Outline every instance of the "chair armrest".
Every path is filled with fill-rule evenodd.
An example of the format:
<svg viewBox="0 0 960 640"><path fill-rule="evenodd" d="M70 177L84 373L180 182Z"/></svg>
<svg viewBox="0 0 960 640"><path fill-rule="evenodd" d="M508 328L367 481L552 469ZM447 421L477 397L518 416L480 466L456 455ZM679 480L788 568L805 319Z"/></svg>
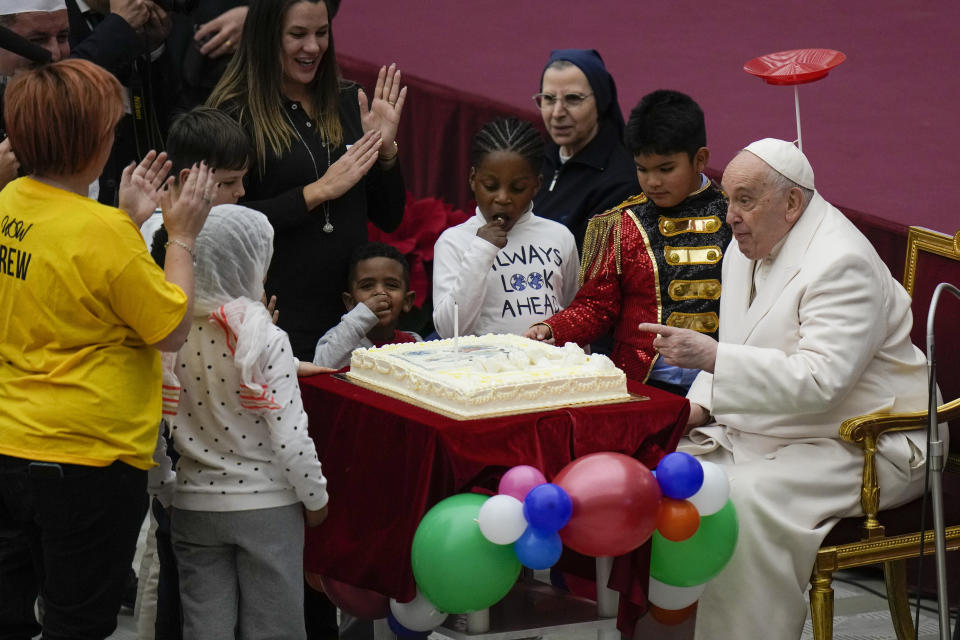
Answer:
<svg viewBox="0 0 960 640"><path fill-rule="evenodd" d="M866 517L863 527L865 538L883 537L884 529L877 519L879 508L879 488L876 469L876 458L877 444L880 436L889 433L909 431L927 427L927 411L916 412L889 414L869 414L848 419L843 422L838 433L842 440L860 447L864 453L864 460L861 490L861 506ZM939 424L960 418L960 398L938 407L937 420Z"/></svg>

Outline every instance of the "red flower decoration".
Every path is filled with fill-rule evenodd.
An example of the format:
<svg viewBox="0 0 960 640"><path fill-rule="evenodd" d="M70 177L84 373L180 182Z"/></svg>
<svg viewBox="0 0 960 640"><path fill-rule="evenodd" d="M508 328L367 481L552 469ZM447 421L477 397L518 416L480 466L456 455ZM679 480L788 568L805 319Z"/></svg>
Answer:
<svg viewBox="0 0 960 640"><path fill-rule="evenodd" d="M372 224L368 224L368 234L370 242L381 242L392 245L407 257L410 271L410 287L415 293L415 306L422 306L432 289L432 271L427 264L433 261L435 243L441 233L446 229L466 221L470 216L463 211L455 210L453 206L435 198L427 198L416 200L407 192L404 214L400 226L392 233L383 232Z"/></svg>

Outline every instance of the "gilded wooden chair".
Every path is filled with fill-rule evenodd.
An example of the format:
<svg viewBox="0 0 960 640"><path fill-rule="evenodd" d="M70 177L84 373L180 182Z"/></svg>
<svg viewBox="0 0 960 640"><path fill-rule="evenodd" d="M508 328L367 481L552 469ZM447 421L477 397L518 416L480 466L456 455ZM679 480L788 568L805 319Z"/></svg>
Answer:
<svg viewBox="0 0 960 640"><path fill-rule="evenodd" d="M843 519L830 533L819 550L811 579L810 600L814 640L833 640L833 604L832 575L836 570L882 564L891 616L898 640L912 640L916 637L907 594L907 559L919 557L922 543L924 554L931 557L926 570L933 574L934 539L929 508L922 542L919 527L922 500L918 499L895 509L878 512L879 496L883 488L878 486L875 457L879 438L886 433L926 428L927 411L909 413L864 415L846 420L840 427L840 438L863 449L864 455L861 501L864 517ZM960 230L953 237L916 226L909 229L903 284L914 300L914 342L925 349L927 309L933 288L940 280L960 284ZM946 300L957 301L950 296L943 296L938 310L936 337L939 383L944 397L953 399L938 408L938 423L951 422L950 450L944 477L944 487L960 487L960 366L960 332L956 331L959 305L946 306ZM946 544L948 552L960 549L960 498L955 494L944 497L946 519Z"/></svg>

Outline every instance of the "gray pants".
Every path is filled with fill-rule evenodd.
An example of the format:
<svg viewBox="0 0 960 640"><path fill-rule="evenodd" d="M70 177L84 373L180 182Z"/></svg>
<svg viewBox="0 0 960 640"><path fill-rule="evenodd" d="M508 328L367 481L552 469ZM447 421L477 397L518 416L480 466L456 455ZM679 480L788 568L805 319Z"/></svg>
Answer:
<svg viewBox="0 0 960 640"><path fill-rule="evenodd" d="M174 509L171 518L172 539L178 564L184 624L183 636L185 640L305 640L303 605L303 580L302 557L304 543L302 505L298 503L282 507L244 511L214 512Z"/></svg>

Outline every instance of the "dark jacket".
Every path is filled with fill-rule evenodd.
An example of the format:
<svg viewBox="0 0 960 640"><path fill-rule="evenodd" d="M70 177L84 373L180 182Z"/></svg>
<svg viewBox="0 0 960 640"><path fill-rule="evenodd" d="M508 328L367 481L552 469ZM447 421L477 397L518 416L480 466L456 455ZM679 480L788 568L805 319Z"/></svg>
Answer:
<svg viewBox="0 0 960 640"><path fill-rule="evenodd" d="M589 218L616 206L629 197L640 193L634 161L618 136L615 127L606 120L592 141L561 166L558 145L547 142L542 171L544 183L534 199L534 210L536 215L558 221L567 226L575 236L578 249L582 249L584 235Z"/></svg>

